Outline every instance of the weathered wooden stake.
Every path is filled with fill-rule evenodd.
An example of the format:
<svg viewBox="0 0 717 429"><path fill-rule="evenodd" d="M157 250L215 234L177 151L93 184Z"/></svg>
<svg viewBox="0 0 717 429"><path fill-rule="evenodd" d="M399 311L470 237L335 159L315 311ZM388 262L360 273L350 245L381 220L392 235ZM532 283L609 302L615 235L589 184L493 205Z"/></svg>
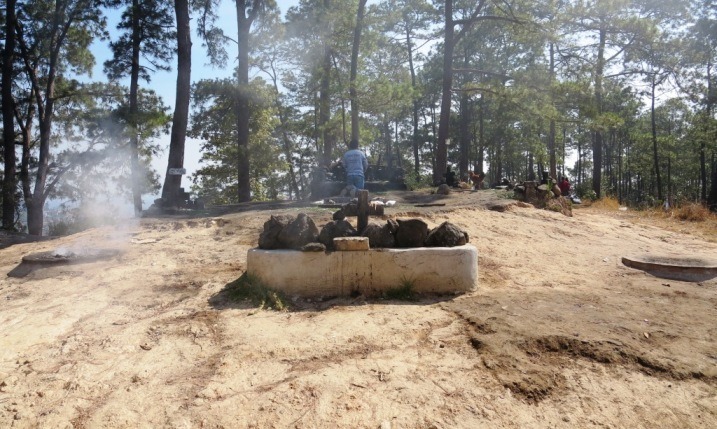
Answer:
<svg viewBox="0 0 717 429"><path fill-rule="evenodd" d="M358 212L357 229L360 235L367 226L368 224L369 203L368 205L368 190L359 190L358 197Z"/></svg>

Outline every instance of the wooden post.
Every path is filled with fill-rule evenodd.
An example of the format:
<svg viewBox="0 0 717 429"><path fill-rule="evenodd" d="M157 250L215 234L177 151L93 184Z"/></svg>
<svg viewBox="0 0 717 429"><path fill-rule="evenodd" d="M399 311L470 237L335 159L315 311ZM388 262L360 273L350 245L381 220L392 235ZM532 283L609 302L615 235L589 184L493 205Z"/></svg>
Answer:
<svg viewBox="0 0 717 429"><path fill-rule="evenodd" d="M359 190L358 197L358 212L357 229L360 235L367 226L368 224L368 213L369 209L368 200L368 190Z"/></svg>

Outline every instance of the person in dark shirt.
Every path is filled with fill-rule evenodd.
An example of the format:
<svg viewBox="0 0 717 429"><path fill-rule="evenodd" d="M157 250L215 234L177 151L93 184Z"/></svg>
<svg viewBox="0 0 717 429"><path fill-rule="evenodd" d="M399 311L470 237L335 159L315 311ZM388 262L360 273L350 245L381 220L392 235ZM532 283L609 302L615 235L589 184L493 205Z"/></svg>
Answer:
<svg viewBox="0 0 717 429"><path fill-rule="evenodd" d="M445 173L446 184L451 187L455 187L457 184L455 177L455 172L452 171L450 165L449 167L448 165L446 175Z"/></svg>

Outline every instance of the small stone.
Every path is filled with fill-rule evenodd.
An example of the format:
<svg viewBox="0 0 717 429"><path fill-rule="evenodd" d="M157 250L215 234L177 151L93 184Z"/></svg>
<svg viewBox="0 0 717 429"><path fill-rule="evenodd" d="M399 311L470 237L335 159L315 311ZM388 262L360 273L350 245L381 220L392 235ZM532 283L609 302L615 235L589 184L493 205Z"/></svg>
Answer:
<svg viewBox="0 0 717 429"><path fill-rule="evenodd" d="M326 251L326 247L324 244L316 242L305 244L300 250L304 252L322 252Z"/></svg>
<svg viewBox="0 0 717 429"><path fill-rule="evenodd" d="M333 239L334 247L337 251L365 251L369 250L369 239L366 237L342 237Z"/></svg>
<svg viewBox="0 0 717 429"><path fill-rule="evenodd" d="M391 423L388 421L382 421L380 427L380 429L391 429Z"/></svg>

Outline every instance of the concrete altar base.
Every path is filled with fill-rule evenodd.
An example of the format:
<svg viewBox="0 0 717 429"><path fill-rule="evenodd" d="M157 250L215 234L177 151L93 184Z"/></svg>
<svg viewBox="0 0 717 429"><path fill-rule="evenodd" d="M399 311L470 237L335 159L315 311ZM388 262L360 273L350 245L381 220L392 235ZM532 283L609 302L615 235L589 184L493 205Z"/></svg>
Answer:
<svg viewBox="0 0 717 429"><path fill-rule="evenodd" d="M375 249L363 251L307 252L291 250L264 250L256 248L248 251L247 260L247 273L257 277L269 288L289 294L309 297L326 296L348 296L354 294L375 296L390 290L400 288L406 281L410 282L414 293L462 293L474 289L477 283L478 267L478 251L472 244L455 247L416 248L398 249Z"/></svg>

